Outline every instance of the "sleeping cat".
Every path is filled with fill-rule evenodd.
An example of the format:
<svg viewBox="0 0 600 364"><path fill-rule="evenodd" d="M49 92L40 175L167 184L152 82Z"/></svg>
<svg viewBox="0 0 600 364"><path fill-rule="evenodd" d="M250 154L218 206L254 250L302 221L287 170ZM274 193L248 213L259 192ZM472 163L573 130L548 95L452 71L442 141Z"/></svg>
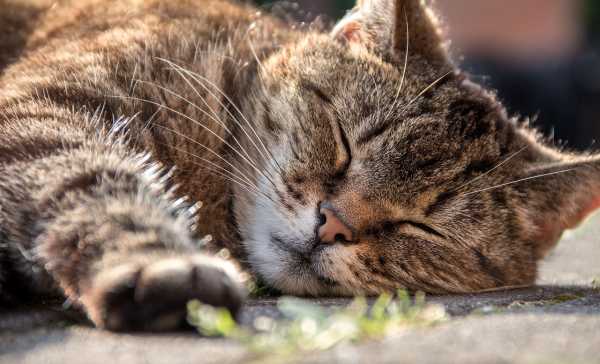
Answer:
<svg viewBox="0 0 600 364"><path fill-rule="evenodd" d="M178 327L184 319L186 301L195 298L236 312L246 296L235 267L213 253L226 247L242 268L285 294L314 296L337 295L372 295L401 288L436 293L457 293L534 284L537 262L554 246L564 230L573 227L600 204L600 160L597 156L568 154L547 145L526 123L509 117L493 95L472 83L450 61L432 10L420 0L363 0L330 31L291 26L248 5L216 0L103 0L63 1L48 7L38 1L0 0L3 13L0 68L0 296L5 303L25 295L60 293L83 309L97 326L114 330L158 330Z"/></svg>

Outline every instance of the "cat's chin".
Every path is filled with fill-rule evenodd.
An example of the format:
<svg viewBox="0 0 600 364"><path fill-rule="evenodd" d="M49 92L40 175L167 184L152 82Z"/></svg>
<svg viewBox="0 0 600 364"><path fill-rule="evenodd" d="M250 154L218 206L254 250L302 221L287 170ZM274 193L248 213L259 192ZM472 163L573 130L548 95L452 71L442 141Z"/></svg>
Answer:
<svg viewBox="0 0 600 364"><path fill-rule="evenodd" d="M337 282L326 273L332 268L325 265L332 263L328 261L327 248L318 248L300 252L296 244L288 244L278 239L260 242L247 240L245 244L249 252L250 263L258 275L268 284L286 294L300 296L352 296L353 292ZM306 242L305 246L311 243Z"/></svg>

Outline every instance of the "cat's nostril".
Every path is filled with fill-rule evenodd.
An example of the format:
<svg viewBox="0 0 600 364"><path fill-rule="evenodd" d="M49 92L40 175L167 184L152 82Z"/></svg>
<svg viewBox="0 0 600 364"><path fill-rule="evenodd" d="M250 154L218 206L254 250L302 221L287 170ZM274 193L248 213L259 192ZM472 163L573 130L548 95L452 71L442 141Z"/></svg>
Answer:
<svg viewBox="0 0 600 364"><path fill-rule="evenodd" d="M318 235L321 242L328 243L348 243L353 241L353 234L351 229L338 218L332 210L325 208L321 208L320 210Z"/></svg>
<svg viewBox="0 0 600 364"><path fill-rule="evenodd" d="M341 243L348 242L346 238L343 234L336 234L334 238L335 242L339 242Z"/></svg>
<svg viewBox="0 0 600 364"><path fill-rule="evenodd" d="M318 223L319 226L323 226L325 224L327 220L326 215L322 214L319 214L319 218Z"/></svg>

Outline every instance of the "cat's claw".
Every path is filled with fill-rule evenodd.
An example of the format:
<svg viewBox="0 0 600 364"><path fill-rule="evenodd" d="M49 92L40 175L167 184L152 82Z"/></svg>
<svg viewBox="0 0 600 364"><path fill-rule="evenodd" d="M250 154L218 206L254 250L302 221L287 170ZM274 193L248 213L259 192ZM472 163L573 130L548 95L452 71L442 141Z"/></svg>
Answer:
<svg viewBox="0 0 600 364"><path fill-rule="evenodd" d="M194 299L215 306L228 308L234 316L237 315L246 295L235 274L225 262L215 258L198 255L187 257L172 257L156 260L146 264L134 263L126 263L107 270L98 275L89 289L80 299L93 322L98 326L106 329L118 331L138 330L159 331L176 329L185 326L187 301Z"/></svg>

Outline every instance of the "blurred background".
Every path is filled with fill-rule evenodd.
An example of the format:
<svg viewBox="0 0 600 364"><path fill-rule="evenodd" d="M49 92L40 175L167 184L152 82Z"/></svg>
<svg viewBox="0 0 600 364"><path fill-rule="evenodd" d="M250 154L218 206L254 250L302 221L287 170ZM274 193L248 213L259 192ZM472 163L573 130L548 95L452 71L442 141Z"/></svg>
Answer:
<svg viewBox="0 0 600 364"><path fill-rule="evenodd" d="M477 81L497 90L499 97L511 113L535 119L534 124L562 145L570 149L589 150L600 150L600 117L600 0L437 0L435 4L447 26L452 43L451 49L454 58ZM354 4L354 0L298 0L294 3L256 0L262 6L282 12L297 20L310 22L318 18L328 23L342 17Z"/></svg>

